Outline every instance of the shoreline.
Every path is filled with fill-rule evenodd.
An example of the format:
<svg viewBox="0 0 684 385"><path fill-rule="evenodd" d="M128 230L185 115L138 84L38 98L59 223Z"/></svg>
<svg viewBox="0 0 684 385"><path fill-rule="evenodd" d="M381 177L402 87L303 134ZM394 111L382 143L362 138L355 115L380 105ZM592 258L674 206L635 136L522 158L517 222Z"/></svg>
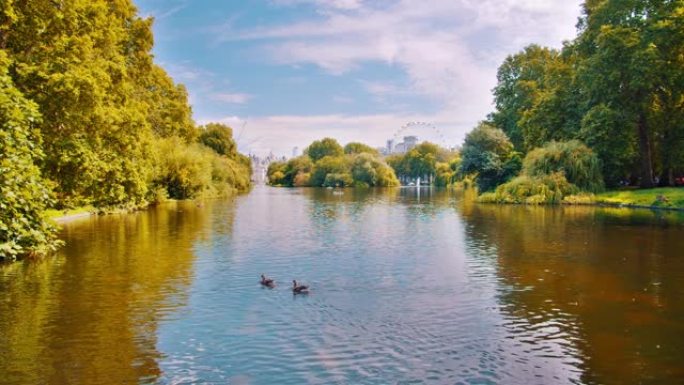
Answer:
<svg viewBox="0 0 684 385"><path fill-rule="evenodd" d="M620 203L596 202L589 202L585 203L573 202L549 203L536 204L505 202L482 202L476 201L477 204L510 206L517 206L560 207L565 207L580 206L589 207L612 208L640 209L659 210L665 211L684 212L684 207L671 207L653 206L632 204Z"/></svg>
<svg viewBox="0 0 684 385"><path fill-rule="evenodd" d="M645 205L622 203L601 202L585 203L579 203L563 202L558 205L567 206L590 206L599 207L618 208L641 209L659 210L670 211L675 211L684 212L684 207L668 207L649 205Z"/></svg>
<svg viewBox="0 0 684 385"><path fill-rule="evenodd" d="M68 222L79 219L92 217L93 216L97 215L97 213L88 211L90 212L85 212L70 214L63 215L58 217L52 217L49 219L59 224Z"/></svg>
<svg viewBox="0 0 684 385"><path fill-rule="evenodd" d="M475 199L480 203L505 204L538 205L556 206L560 205L567 206L589 206L609 208L619 208L642 209L657 210L677 212L684 212L684 187L660 187L662 188L644 189L629 189L611 190L596 194L581 192L577 194L564 196L560 202L526 202L527 196L512 196L510 200L501 198L497 199L489 199L495 196L490 196L483 200L481 198L484 194Z"/></svg>

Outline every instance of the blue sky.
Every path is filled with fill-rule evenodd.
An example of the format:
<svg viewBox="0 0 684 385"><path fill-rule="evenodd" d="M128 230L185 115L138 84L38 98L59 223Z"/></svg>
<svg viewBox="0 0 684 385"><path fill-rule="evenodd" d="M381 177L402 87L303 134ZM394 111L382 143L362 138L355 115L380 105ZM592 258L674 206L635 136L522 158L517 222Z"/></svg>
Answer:
<svg viewBox="0 0 684 385"><path fill-rule="evenodd" d="M183 0L135 0L142 15L155 17L155 55L158 61L176 80L188 87L195 120L199 122L220 121L233 126L241 151L262 154L272 151L280 155L290 155L294 146L302 148L313 140L329 135L344 143L355 140L382 147L406 122L419 121L432 123L438 130L416 129L412 134L450 146L459 145L468 131L492 109L491 90L496 82L496 69L505 57L532 43L560 47L563 40L573 39L581 1L568 0Z"/></svg>

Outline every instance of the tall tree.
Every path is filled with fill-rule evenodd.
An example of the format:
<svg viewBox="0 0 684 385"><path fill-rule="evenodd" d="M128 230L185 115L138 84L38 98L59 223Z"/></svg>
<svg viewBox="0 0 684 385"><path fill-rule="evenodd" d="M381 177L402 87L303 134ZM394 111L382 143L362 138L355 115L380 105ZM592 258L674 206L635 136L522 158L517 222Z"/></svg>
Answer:
<svg viewBox="0 0 684 385"><path fill-rule="evenodd" d="M460 173L465 174L477 174L477 186L481 192L489 191L501 184L506 182L519 172L522 162L512 143L502 130L491 126L485 123L481 123L477 127L467 134L461 153Z"/></svg>
<svg viewBox="0 0 684 385"><path fill-rule="evenodd" d="M43 212L51 202L50 193L37 165L43 158L40 135L35 126L41 121L37 106L28 100L16 89L7 73L9 61L5 52L0 49L0 260L13 259L28 254L42 254L49 250L54 244L55 229L44 220Z"/></svg>
<svg viewBox="0 0 684 385"><path fill-rule="evenodd" d="M587 0L584 5L584 14L580 21L580 34L577 40L579 51L583 59L579 67L579 74L583 85L588 92L590 106L602 104L621 115L623 120L634 130L638 146L640 186L651 188L654 184L654 149L655 131L654 122L655 108L658 97L680 70L668 64L672 50L663 48L661 24L675 17L681 18L681 2L675 1L631 0ZM676 35L681 35L682 31L674 31Z"/></svg>
<svg viewBox="0 0 684 385"><path fill-rule="evenodd" d="M490 117L495 126L503 130L511 140L517 150L521 151L525 149L525 136L521 124L521 120L525 114L533 108L543 89L550 64L558 60L559 55L558 51L536 45L530 45L521 52L507 57L498 70L497 77L498 82L493 91L495 100L496 110Z"/></svg>
<svg viewBox="0 0 684 385"><path fill-rule="evenodd" d="M137 100L133 67L139 64L136 56L147 54L152 43L134 44L151 34L132 33L149 27L149 23L142 25L131 1L75 0L56 2L49 0L10 1L12 9L11 25L3 36L4 44L13 61L10 72L17 87L28 97L37 103L44 118L40 128L46 140L44 170L45 176L56 182L56 190L61 201L67 204L91 202L97 204L115 204L143 202L146 193L150 170L146 162L146 144L150 140L145 106Z"/></svg>
<svg viewBox="0 0 684 385"><path fill-rule="evenodd" d="M342 147L335 139L331 138L324 138L324 139L311 143L304 151L305 155L306 154L315 162L327 156L335 157L343 155L344 151Z"/></svg>

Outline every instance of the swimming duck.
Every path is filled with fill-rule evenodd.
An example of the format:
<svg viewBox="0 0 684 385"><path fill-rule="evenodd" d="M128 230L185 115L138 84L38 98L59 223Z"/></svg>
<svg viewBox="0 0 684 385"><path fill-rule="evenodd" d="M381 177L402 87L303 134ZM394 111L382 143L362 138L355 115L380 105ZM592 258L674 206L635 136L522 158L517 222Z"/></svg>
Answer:
<svg viewBox="0 0 684 385"><path fill-rule="evenodd" d="M304 294L308 293L308 291L309 287L305 285L298 285L296 280L293 280L293 289L292 289L294 294Z"/></svg>
<svg viewBox="0 0 684 385"><path fill-rule="evenodd" d="M262 273L260 284L264 286L270 287L274 287L275 285L274 281L275 280L271 279L266 278Z"/></svg>

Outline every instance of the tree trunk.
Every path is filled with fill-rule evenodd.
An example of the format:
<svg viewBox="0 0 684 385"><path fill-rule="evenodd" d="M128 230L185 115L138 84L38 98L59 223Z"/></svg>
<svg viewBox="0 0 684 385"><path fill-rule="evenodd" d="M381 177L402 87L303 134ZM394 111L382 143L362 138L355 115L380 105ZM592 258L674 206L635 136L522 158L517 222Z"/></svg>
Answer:
<svg viewBox="0 0 684 385"><path fill-rule="evenodd" d="M637 125L640 157L640 174L641 178L640 183L640 188L654 188L652 160L651 151L651 146L646 119L646 115L642 112L640 113Z"/></svg>

